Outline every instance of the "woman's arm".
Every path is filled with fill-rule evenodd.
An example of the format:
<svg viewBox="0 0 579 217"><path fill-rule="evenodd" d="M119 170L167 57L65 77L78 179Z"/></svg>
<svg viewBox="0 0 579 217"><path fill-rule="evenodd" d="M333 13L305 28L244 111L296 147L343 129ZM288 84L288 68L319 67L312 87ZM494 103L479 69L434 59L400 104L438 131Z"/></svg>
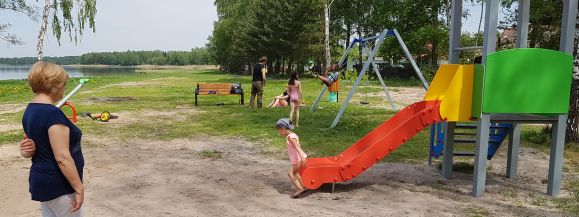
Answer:
<svg viewBox="0 0 579 217"><path fill-rule="evenodd" d="M262 76L263 80L262 82L263 86L265 86L266 80L266 75L267 69L266 67L268 66L265 66L265 67L261 69Z"/></svg>
<svg viewBox="0 0 579 217"><path fill-rule="evenodd" d="M26 158L30 158L35 154L36 148L34 141L28 138L26 134L24 134L24 138L23 139L20 143L20 152L22 157Z"/></svg>
<svg viewBox="0 0 579 217"><path fill-rule="evenodd" d="M56 160L61 171L68 181L76 193L75 198L75 202L73 205L73 212L79 209L82 205L84 198L84 187L77 170L74 160L71 155L69 148L69 141L70 129L66 126L59 124L51 126L48 130L49 138L52 150L54 154Z"/></svg>

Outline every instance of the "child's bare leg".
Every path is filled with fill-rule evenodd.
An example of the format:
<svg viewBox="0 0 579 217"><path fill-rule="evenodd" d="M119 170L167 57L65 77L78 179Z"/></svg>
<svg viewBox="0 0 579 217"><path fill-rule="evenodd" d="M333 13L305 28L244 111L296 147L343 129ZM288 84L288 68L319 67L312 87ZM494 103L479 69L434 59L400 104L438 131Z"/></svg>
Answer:
<svg viewBox="0 0 579 217"><path fill-rule="evenodd" d="M299 172L301 168L299 165L294 175L297 179L298 180L301 187L301 188L305 190L306 189L303 184L301 174L300 176Z"/></svg>
<svg viewBox="0 0 579 217"><path fill-rule="evenodd" d="M294 103L296 107L295 109L296 113L296 127L300 126L299 125L299 113L300 107L299 102L295 103Z"/></svg>
<svg viewBox="0 0 579 217"><path fill-rule="evenodd" d="M288 172L288 176L292 182L293 185L295 189L299 189L299 186L302 186L297 184L301 184L300 183L295 181L296 179L295 175L294 177L293 169L293 165L292 164L292 168L290 168Z"/></svg>
<svg viewBox="0 0 579 217"><path fill-rule="evenodd" d="M266 107L274 107L272 106L276 103L277 99L275 99Z"/></svg>
<svg viewBox="0 0 579 217"><path fill-rule="evenodd" d="M292 164L292 168L290 172L292 180L292 181L296 187L296 192L293 193L292 196L295 197L299 195L305 191L305 189L304 189L301 181L301 177L299 174L300 167L299 164Z"/></svg>
<svg viewBox="0 0 579 217"><path fill-rule="evenodd" d="M294 122L293 121L294 105L294 102L292 101L290 101L290 115L289 117L290 121Z"/></svg>

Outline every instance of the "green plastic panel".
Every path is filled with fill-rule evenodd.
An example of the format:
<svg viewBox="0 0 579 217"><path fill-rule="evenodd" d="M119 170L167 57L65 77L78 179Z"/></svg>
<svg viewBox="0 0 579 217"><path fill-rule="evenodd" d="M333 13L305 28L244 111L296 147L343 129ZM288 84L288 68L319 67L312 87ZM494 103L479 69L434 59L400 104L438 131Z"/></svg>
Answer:
<svg viewBox="0 0 579 217"><path fill-rule="evenodd" d="M484 69L484 65L476 64L474 67L473 91L472 102L472 111L471 113L473 118L477 118L477 119L481 117L482 109L483 94L485 73Z"/></svg>
<svg viewBox="0 0 579 217"><path fill-rule="evenodd" d="M524 48L520 49L512 49L490 54L487 59L484 82L483 100L482 113L511 113L534 114L564 114L568 113L569 105L569 99L572 74L572 56L561 52L550 50L534 48Z"/></svg>

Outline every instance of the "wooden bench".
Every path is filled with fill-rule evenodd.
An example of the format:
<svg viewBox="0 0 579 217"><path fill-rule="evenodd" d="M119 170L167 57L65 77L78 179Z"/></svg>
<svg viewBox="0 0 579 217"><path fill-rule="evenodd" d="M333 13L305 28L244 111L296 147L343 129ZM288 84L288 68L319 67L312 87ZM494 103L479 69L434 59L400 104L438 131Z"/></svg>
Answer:
<svg viewBox="0 0 579 217"><path fill-rule="evenodd" d="M244 92L242 87L241 89L241 83L240 86L240 93L232 93L232 85L234 84L228 83L218 83L220 84L212 83L197 83L195 91L195 106L197 106L198 102L198 95L216 95L220 96L229 95L241 95L240 104L244 106Z"/></svg>

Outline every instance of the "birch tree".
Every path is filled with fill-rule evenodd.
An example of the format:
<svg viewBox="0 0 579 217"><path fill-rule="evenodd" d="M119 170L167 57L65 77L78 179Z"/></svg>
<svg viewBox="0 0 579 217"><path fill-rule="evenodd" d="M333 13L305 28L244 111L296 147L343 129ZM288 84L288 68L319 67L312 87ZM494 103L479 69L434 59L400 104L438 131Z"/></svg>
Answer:
<svg viewBox="0 0 579 217"><path fill-rule="evenodd" d="M38 19L39 8L42 8L41 25L38 36L37 53L37 59L42 61L44 46L44 42L50 23L50 28L60 46L62 34L67 34L71 42L78 43L86 26L94 32L95 30L96 0L38 0L35 2L24 0L0 0L0 11L11 11L27 15L31 19L35 21ZM24 44L18 36L10 32L11 23L4 23L0 22L0 39L11 45L20 45Z"/></svg>
<svg viewBox="0 0 579 217"><path fill-rule="evenodd" d="M574 44L574 52L573 52L575 59L574 61L573 74L570 99L570 107L569 114L566 131L567 141L577 143L579 143L579 15L578 15L576 23L575 39Z"/></svg>
<svg viewBox="0 0 579 217"><path fill-rule="evenodd" d="M68 33L69 40L78 43L79 37L83 35L83 31L87 26L94 32L95 30L96 0L44 0L43 13L41 27L38 35L37 54L37 58L40 62L43 57L44 41L48 27L50 21L52 31L60 46L60 42L62 33ZM72 15L76 12L76 16Z"/></svg>

